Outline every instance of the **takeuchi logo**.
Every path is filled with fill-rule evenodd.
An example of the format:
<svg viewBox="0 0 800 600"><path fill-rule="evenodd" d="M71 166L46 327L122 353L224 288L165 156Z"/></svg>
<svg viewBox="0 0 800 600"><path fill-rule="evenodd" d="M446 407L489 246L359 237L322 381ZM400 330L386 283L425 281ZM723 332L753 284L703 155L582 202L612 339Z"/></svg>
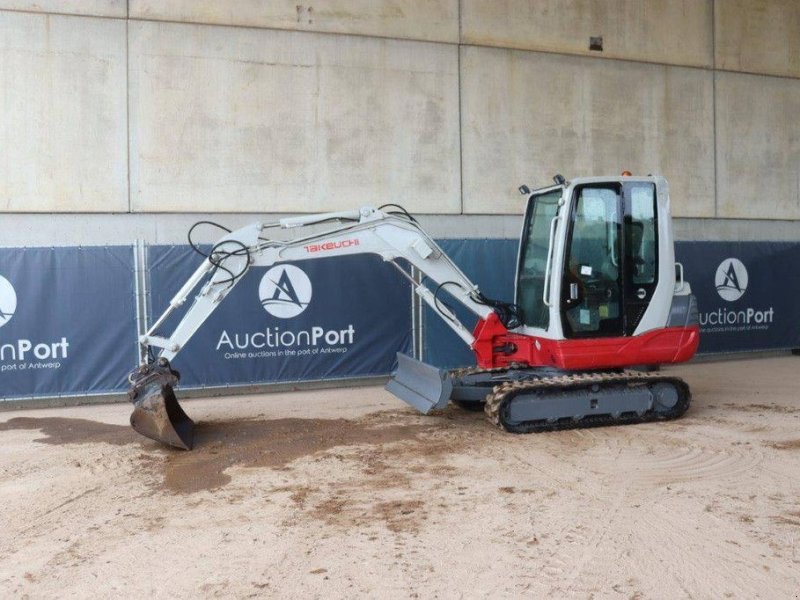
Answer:
<svg viewBox="0 0 800 600"><path fill-rule="evenodd" d="M746 268L742 262L735 258L726 258L717 268L715 279L716 289L722 299L731 302L737 300L742 297L748 286L748 273Z"/></svg>
<svg viewBox="0 0 800 600"><path fill-rule="evenodd" d="M259 287L259 296L262 305L267 312L276 317L284 319L295 317L302 313L307 307L311 300L312 294L312 286L310 280L304 271L293 265L278 265L269 269L262 278Z"/></svg>
<svg viewBox="0 0 800 600"><path fill-rule="evenodd" d="M15 290L9 281L2 276L0 276L0 328L11 319L15 312L17 307L17 298Z"/></svg>

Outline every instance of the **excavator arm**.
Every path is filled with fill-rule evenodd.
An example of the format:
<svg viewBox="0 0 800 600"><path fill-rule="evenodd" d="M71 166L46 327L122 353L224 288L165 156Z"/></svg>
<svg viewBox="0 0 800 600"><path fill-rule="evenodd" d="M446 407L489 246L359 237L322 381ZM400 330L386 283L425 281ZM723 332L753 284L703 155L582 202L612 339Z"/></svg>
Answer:
<svg viewBox="0 0 800 600"><path fill-rule="evenodd" d="M478 317L484 320L494 311L475 284L471 282L415 221L367 207L357 211L339 212L283 219L271 224L254 223L229 233L214 245L209 255L171 300L167 309L139 341L144 346L160 348L159 356L171 361L251 267L267 267L280 263L359 254L375 254L396 267L400 273L411 281L415 291L430 308L443 319L466 344L472 346L474 339L472 333L460 322L449 308L438 301L437 294L421 283L414 280L396 260L404 259L440 288L446 287L448 293ZM334 229L285 241L270 240L264 237L264 232L272 228L292 229L332 221L346 220L351 222ZM193 290L205 281L192 306L171 334L165 337L157 333L171 313L186 302Z"/></svg>
<svg viewBox="0 0 800 600"><path fill-rule="evenodd" d="M514 306L485 298L478 289L426 233L409 214L385 212L371 207L364 207L359 210L287 218L271 223L254 223L228 233L215 244L203 262L175 295L164 312L139 341L151 357L153 348L159 349L156 360L135 370L129 378L132 386L129 395L135 406L131 419L132 427L144 435L174 446L189 449L192 444L192 422L177 403L173 388L180 377L169 364L202 325L252 267L267 267L280 263L359 254L375 254L393 265L409 281L420 298L470 347L476 348L475 336L437 296L442 289L478 317L480 323L493 322L495 330L519 326L518 316ZM386 388L424 413L446 405L450 395L449 381L439 370L398 353L398 370ZM294 230L330 222L338 223L334 228L285 240L271 239L267 234L274 229ZM185 303L200 285L192 305L169 336L159 332L170 315ZM412 277L399 262L400 258L413 266L436 286L434 290Z"/></svg>

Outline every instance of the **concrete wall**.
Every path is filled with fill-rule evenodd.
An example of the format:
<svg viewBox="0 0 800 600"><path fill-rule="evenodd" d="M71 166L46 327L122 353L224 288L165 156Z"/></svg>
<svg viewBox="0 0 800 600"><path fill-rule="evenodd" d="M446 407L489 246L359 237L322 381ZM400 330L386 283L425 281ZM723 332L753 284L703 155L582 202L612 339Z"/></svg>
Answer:
<svg viewBox="0 0 800 600"><path fill-rule="evenodd" d="M719 212L726 217L800 219L800 110L800 79L784 79L762 76L721 72L716 74L717 132L717 188L719 199Z"/></svg>
<svg viewBox="0 0 800 600"><path fill-rule="evenodd" d="M591 55L622 59L691 66L710 67L713 59L712 0L551 0L462 0L462 28L463 42L468 44L572 54ZM590 37L602 37L602 52L590 50Z"/></svg>
<svg viewBox="0 0 800 600"><path fill-rule="evenodd" d="M0 0L0 10L6 10L60 14L66 14L105 17L125 18L127 14L126 0Z"/></svg>
<svg viewBox="0 0 800 600"><path fill-rule="evenodd" d="M384 197L401 198L409 211L460 212L458 104L458 59L456 46L360 37L222 27L133 22L130 27L130 141L131 206L133 211L246 211L341 210L343 206L369 204Z"/></svg>
<svg viewBox="0 0 800 600"><path fill-rule="evenodd" d="M470 213L518 212L523 205L516 190L521 182L550 182L553 175L618 173L626 169L636 173L662 173L669 179L675 213L684 216L714 217L713 81L710 71L642 63L600 60L552 54L472 47L462 49L463 162L464 210Z"/></svg>
<svg viewBox="0 0 800 600"><path fill-rule="evenodd" d="M800 3L796 0L717 0L715 15L715 44L716 66L721 69L799 78L800 74Z"/></svg>
<svg viewBox="0 0 800 600"><path fill-rule="evenodd" d="M230 0L130 0L130 18L227 25L335 33L454 43L458 43L458 0L327 0L321 3L293 0L238 0L234 3Z"/></svg>
<svg viewBox="0 0 800 600"><path fill-rule="evenodd" d="M183 228L183 221L160 213L214 213L238 222L237 214L316 211L395 201L430 217L452 236L472 235L478 223L488 238L506 235L523 205L515 191L519 183L546 184L556 171L568 177L632 171L664 173L670 179L678 231L690 236L793 236L800 216L799 144L800 134L800 1L782 0L333 0L323 3L251 0L0 0L0 213L0 243L13 244L23 231L40 232L51 243L69 243L75 227L97 243L125 243L142 235L147 241L176 237L163 222ZM603 37L602 51L589 50L589 37Z"/></svg>
<svg viewBox="0 0 800 600"><path fill-rule="evenodd" d="M115 212L128 210L126 80L126 26L124 21L115 20L7 12L0 11L0 211L67 212L72 211Z"/></svg>

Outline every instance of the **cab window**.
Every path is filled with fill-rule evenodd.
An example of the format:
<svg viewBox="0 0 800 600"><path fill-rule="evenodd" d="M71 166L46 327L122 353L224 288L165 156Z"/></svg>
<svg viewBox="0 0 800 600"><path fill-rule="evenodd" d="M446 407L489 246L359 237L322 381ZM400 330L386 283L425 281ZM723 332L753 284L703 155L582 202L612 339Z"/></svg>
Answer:
<svg viewBox="0 0 800 600"><path fill-rule="evenodd" d="M559 188L535 197L531 201L526 218L524 235L521 249L517 288L517 297L516 302L522 310L525 326L547 329L549 325L549 310L543 301L543 296L551 221L556 216L563 189Z"/></svg>
<svg viewBox="0 0 800 600"><path fill-rule="evenodd" d="M655 283L657 276L657 234L655 185L648 183L629 185L631 219L629 232L630 238L629 245L631 256L632 284L637 285L647 285Z"/></svg>
<svg viewBox="0 0 800 600"><path fill-rule="evenodd" d="M571 218L571 230L565 259L562 286L562 322L566 337L616 336L622 333L622 289L621 256L622 204L619 186L586 186L578 189Z"/></svg>

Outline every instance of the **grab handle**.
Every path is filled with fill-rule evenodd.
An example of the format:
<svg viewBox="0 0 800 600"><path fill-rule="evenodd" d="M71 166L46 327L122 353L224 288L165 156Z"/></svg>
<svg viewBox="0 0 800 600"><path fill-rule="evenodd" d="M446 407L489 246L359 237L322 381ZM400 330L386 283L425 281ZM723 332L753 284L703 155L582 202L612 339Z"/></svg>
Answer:
<svg viewBox="0 0 800 600"><path fill-rule="evenodd" d="M553 305L550 299L550 292L551 288L550 283L551 263L553 251L555 230L558 219L558 214L552 220L550 226L550 231L545 274L545 279L543 287L543 301L545 305L549 307Z"/></svg>

